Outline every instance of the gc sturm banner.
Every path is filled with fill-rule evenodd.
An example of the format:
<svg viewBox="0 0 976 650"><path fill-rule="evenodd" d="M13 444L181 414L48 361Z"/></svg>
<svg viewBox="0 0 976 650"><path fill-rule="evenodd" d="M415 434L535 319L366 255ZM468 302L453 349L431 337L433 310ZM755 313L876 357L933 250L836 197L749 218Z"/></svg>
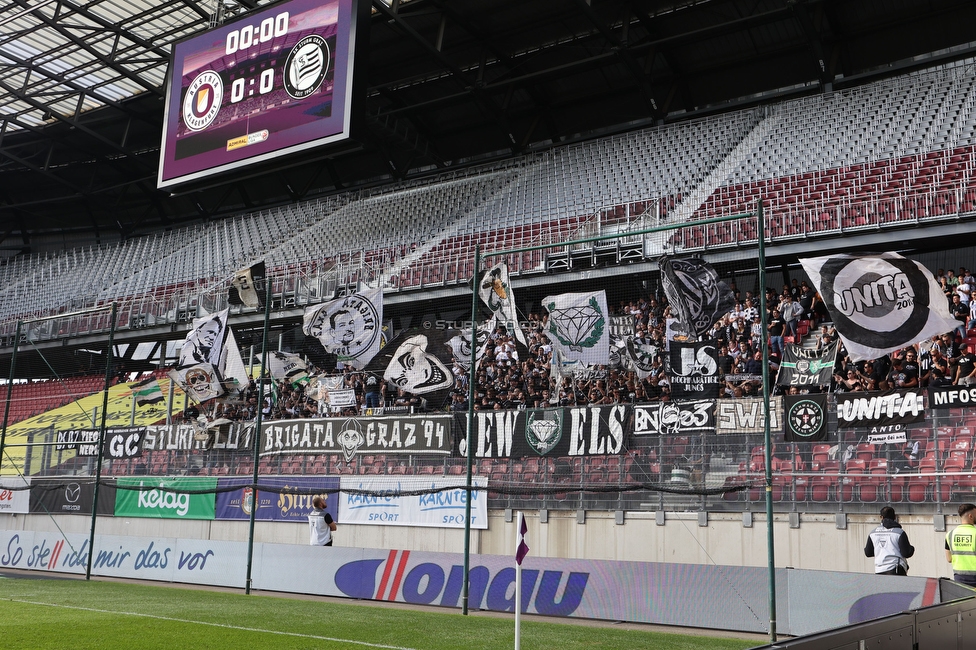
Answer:
<svg viewBox="0 0 976 650"><path fill-rule="evenodd" d="M624 450L624 440L631 408L622 404L572 408L482 411L475 413L475 457L486 458L547 456L573 456L619 454ZM463 455L466 451L463 440L458 451Z"/></svg>
<svg viewBox="0 0 976 650"><path fill-rule="evenodd" d="M634 435L689 435L715 432L715 400L702 400L687 402L667 402L634 406Z"/></svg>
<svg viewBox="0 0 976 650"><path fill-rule="evenodd" d="M121 477L116 480L119 488L116 493L115 516L132 517L211 520L215 518L215 496L214 491L217 485L217 477L191 477L169 478L141 477L135 478ZM125 486L136 486L149 489L120 489ZM191 494L190 491L210 491L202 494Z"/></svg>
<svg viewBox="0 0 976 650"><path fill-rule="evenodd" d="M465 524L467 494L464 477L423 478L417 477L397 477L395 481L388 477L364 477L343 477L339 497L339 520L344 524L363 524L455 528L463 528ZM480 489L471 492L471 527L477 529L487 529L487 494ZM442 491L402 497L401 493L435 488L452 488ZM487 487L487 479L483 477L473 477L473 486ZM365 490L372 494L360 494Z"/></svg>
<svg viewBox="0 0 976 650"><path fill-rule="evenodd" d="M262 455L343 453L348 462L358 453L435 453L450 454L452 415L438 415L422 416L406 415L398 417L360 418L328 418L275 421L262 425L261 442Z"/></svg>
<svg viewBox="0 0 976 650"><path fill-rule="evenodd" d="M147 451L183 451L196 450L203 451L209 449L246 450L251 449L251 442L253 430L253 425L242 425L236 423L226 427L222 426L218 427L213 441L195 439L194 434L198 432L194 425L173 425L147 426L143 442L143 449Z"/></svg>
<svg viewBox="0 0 976 650"><path fill-rule="evenodd" d="M258 489L255 519L265 521L285 521L299 523L307 523L307 517L312 509L312 495L277 493ZM218 484L220 489L240 486L238 490L216 493L216 519L244 520L250 518L251 509L255 507L254 492L250 486L250 480L245 478L220 478ZM259 486L282 488L297 488L303 491L314 490L320 493L335 491L339 486L339 477L259 477ZM336 498L330 495L327 500L327 511L338 522Z"/></svg>

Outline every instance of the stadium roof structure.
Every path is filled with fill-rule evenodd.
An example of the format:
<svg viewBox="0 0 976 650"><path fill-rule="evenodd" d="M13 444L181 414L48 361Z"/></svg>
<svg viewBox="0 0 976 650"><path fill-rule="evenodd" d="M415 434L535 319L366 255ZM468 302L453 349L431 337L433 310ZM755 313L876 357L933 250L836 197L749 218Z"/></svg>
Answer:
<svg viewBox="0 0 976 650"><path fill-rule="evenodd" d="M272 3L259 0L14 0L0 5L0 248L12 255L69 240L112 241L150 230L215 218L350 189L401 180L535 152L563 143L841 87L973 56L976 3L963 0L655 0L371 0L370 41L364 52L368 91L361 107L368 126L360 148L331 155L326 151L301 165L247 178L220 179L221 184L181 195L155 189L168 59L175 42Z"/></svg>

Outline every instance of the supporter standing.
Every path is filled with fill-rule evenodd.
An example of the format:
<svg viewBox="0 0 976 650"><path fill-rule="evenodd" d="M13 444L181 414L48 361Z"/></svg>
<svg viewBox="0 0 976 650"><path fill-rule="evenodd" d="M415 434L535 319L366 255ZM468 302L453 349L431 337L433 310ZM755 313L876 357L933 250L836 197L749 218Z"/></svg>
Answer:
<svg viewBox="0 0 976 650"><path fill-rule="evenodd" d="M898 575L907 575L909 566L906 559L913 556L915 549L910 543L907 534L902 528L892 507L886 506L880 510L881 524L870 533L864 550L865 556L874 558L875 574Z"/></svg>
<svg viewBox="0 0 976 650"><path fill-rule="evenodd" d="M957 385L972 385L976 376L976 356L973 355L972 345L964 345L962 354L959 357L956 364L956 371L953 384Z"/></svg>
<svg viewBox="0 0 976 650"><path fill-rule="evenodd" d="M770 335L769 347L771 352L777 352L781 355L784 351L783 344L784 346L783 336L786 325L785 321L781 316L779 309L773 309L771 318L767 327Z"/></svg>
<svg viewBox="0 0 976 650"><path fill-rule="evenodd" d="M308 517L310 533L310 545L319 546L332 546L333 542L333 533L338 528L332 517L326 510L326 497L319 495L315 495L312 501L313 508Z"/></svg>
<svg viewBox="0 0 976 650"><path fill-rule="evenodd" d="M976 504L965 503L958 506L958 514L963 522L947 534L945 544L946 560L951 563L953 570L953 580L976 588L976 524Z"/></svg>

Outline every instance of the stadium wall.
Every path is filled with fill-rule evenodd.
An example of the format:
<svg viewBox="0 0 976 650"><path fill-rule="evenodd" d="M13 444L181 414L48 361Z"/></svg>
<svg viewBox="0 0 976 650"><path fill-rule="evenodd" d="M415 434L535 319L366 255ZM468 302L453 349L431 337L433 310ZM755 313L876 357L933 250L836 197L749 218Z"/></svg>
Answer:
<svg viewBox="0 0 976 650"><path fill-rule="evenodd" d="M765 513L753 512L751 526L744 525L743 513L661 512L624 512L622 525L617 523L618 513L607 511L526 511L533 556L554 558L764 567L768 566ZM775 563L777 567L873 574L873 560L864 557L863 548L868 535L879 519L864 515L781 513L774 515ZM344 525L339 522L335 545L356 548L395 548L421 552L463 552L464 532L460 529L373 525ZM155 536L217 541L247 541L248 522L99 517L95 532L104 535L151 537ZM951 567L944 561L944 532L935 529L938 516L908 515L900 518L917 552L910 562L912 576L951 578ZM0 531L28 531L88 534L91 519L83 515L0 515ZM471 530L471 551L478 554L509 555L514 554L514 521L506 521L506 510L491 510L487 530ZM255 525L255 542L275 544L307 544L308 532L304 524L258 521ZM548 523L540 523L543 512Z"/></svg>

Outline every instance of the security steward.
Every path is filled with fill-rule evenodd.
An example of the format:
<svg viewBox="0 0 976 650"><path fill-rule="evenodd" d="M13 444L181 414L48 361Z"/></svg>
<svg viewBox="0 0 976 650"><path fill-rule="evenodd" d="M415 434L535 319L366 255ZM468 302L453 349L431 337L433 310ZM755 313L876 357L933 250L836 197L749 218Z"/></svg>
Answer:
<svg viewBox="0 0 976 650"><path fill-rule="evenodd" d="M946 560L952 564L954 575L953 580L972 587L976 587L976 504L966 503L958 506L958 514L963 522L947 534L945 546Z"/></svg>

